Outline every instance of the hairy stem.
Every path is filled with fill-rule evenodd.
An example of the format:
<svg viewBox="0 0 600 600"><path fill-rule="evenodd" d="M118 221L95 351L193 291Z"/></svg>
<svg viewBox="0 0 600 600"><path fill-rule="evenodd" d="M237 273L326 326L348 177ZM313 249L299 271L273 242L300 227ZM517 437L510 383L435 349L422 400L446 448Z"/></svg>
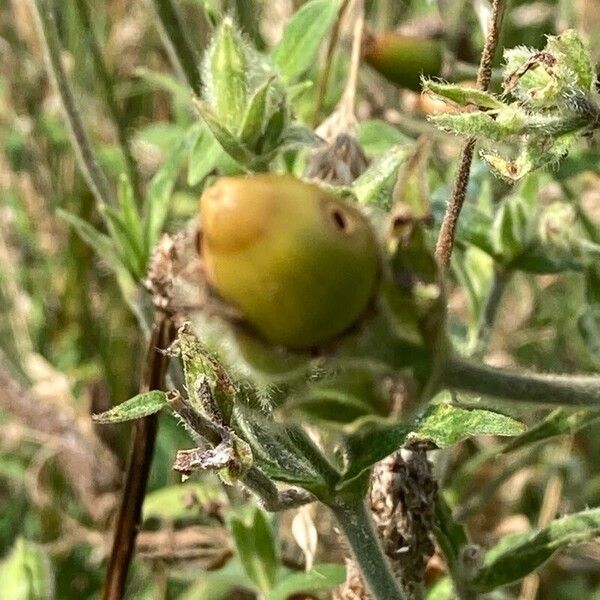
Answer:
<svg viewBox="0 0 600 600"><path fill-rule="evenodd" d="M264 509L270 512L278 512L284 510L301 506L315 501L316 499L311 493L299 488L290 488L282 491L278 490L274 483L261 471L255 467L251 467L241 479L244 485L256 495L260 500Z"/></svg>
<svg viewBox="0 0 600 600"><path fill-rule="evenodd" d="M310 492L297 488L291 488L280 492L274 484L259 468L252 466L241 478L242 483L258 497L267 511L276 512L303 505L317 500ZM194 409L191 403L178 392L169 392L168 397L170 407L183 421L192 434L199 439L207 441L214 447L223 441L223 427L214 423Z"/></svg>
<svg viewBox="0 0 600 600"><path fill-rule="evenodd" d="M30 0L32 11L35 16L40 38L44 49L48 72L53 80L61 101L72 143L80 169L99 206L111 204L111 195L108 181L100 166L84 127L81 117L77 109L74 97L64 69L61 57L62 50L59 39L54 13L49 0Z"/></svg>
<svg viewBox="0 0 600 600"><path fill-rule="evenodd" d="M453 249L456 229L465 198L475 146L476 138L470 136L465 142L460 153L459 164L451 197L450 197L440 231L436 248L436 256L444 267L448 267ZM493 0L487 35L480 62L477 78L477 88L486 91L489 85L492 74L492 64L498 41L506 0Z"/></svg>
<svg viewBox="0 0 600 600"><path fill-rule="evenodd" d="M544 374L506 370L479 364L455 357L448 360L441 374L441 384L449 388L503 399L535 403L575 406L596 405L600 404L600 377Z"/></svg>
<svg viewBox="0 0 600 600"><path fill-rule="evenodd" d="M109 73L103 58L101 49L93 29L88 0L76 0L76 6L83 30L87 38L89 47L94 63L96 72L103 91L106 103L116 129L118 142L125 162L126 173L138 206L141 206L142 200L139 172L131 149L131 145L126 122L122 111L119 107L115 96L113 78Z"/></svg>
<svg viewBox="0 0 600 600"><path fill-rule="evenodd" d="M119 600L123 599L127 576L134 549L136 536L139 525L141 510L152 460L158 424L158 414L137 420L133 426L133 432L124 488L116 520L115 533L102 596L103 600ZM174 339L175 331L171 320L166 314L158 314L149 343L145 369L140 386L140 393L163 388L165 375L169 358L162 350L167 349Z"/></svg>
<svg viewBox="0 0 600 600"><path fill-rule="evenodd" d="M403 596L379 541L368 510L362 498L349 501L339 499L330 505L340 529L343 533L352 551L353 556L372 595L373 600L402 600Z"/></svg>
<svg viewBox="0 0 600 600"><path fill-rule="evenodd" d="M477 357L483 356L487 350L497 313L506 288L511 278L512 273L495 268L493 278L490 290L485 302L476 337L476 343L473 355Z"/></svg>
<svg viewBox="0 0 600 600"><path fill-rule="evenodd" d="M199 67L199 59L189 39L184 23L171 0L152 0L161 27L169 47L168 50L176 65L184 75L188 84L197 96L201 96L202 86L202 79Z"/></svg>

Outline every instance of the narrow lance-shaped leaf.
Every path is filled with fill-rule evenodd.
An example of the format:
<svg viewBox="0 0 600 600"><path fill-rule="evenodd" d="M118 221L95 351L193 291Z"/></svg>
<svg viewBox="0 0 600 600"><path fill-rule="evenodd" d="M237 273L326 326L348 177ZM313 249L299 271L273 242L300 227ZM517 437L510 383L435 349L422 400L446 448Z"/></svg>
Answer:
<svg viewBox="0 0 600 600"><path fill-rule="evenodd" d="M123 219L135 247L139 250L142 257L146 260L149 253L149 249L145 248L145 242L143 235L142 219L134 198L133 190L126 176L123 174L120 178L118 186L118 199Z"/></svg>
<svg viewBox="0 0 600 600"><path fill-rule="evenodd" d="M281 40L272 52L272 57L284 78L289 82L294 82L313 64L319 47L336 16L339 4L339 0L311 0L300 8L290 20L285 29Z"/></svg>
<svg viewBox="0 0 600 600"><path fill-rule="evenodd" d="M138 68L135 72L136 75L154 87L164 90L170 93L175 99L183 104L192 105L192 94L190 89L172 76L165 73L143 68Z"/></svg>
<svg viewBox="0 0 600 600"><path fill-rule="evenodd" d="M135 239L135 234L129 227L121 213L109 206L102 206L100 210L112 238L118 250L122 261L134 279L140 279L145 272L146 264L144 253Z"/></svg>
<svg viewBox="0 0 600 600"><path fill-rule="evenodd" d="M239 141L235 137L232 133L222 125L207 103L195 98L194 103L197 111L211 131L217 141L222 147L231 157L245 167L250 164L254 158L251 152Z"/></svg>
<svg viewBox="0 0 600 600"><path fill-rule="evenodd" d="M255 90L246 107L239 131L239 137L242 143L252 147L259 137L264 131L269 105L269 96L273 83L274 78L270 78Z"/></svg>
<svg viewBox="0 0 600 600"><path fill-rule="evenodd" d="M230 18L225 18L215 34L213 45L208 50L206 64L209 77L206 82L208 90L206 95L211 102L211 106L220 121L230 130L234 129L245 109L247 93L247 73L248 67L243 43Z"/></svg>
<svg viewBox="0 0 600 600"><path fill-rule="evenodd" d="M494 547L486 553L483 567L472 583L473 588L482 593L490 591L518 580L530 573L540 566L562 547L584 542L600 535L600 509L596 508L577 513L555 520L546 527L532 532L506 536Z"/></svg>
<svg viewBox="0 0 600 600"><path fill-rule="evenodd" d="M425 91L431 93L444 99L448 99L457 104L462 105L473 104L484 108L499 109L503 107L504 103L491 94L475 88L454 84L442 83L431 80L423 80L423 86Z"/></svg>
<svg viewBox="0 0 600 600"><path fill-rule="evenodd" d="M188 185L194 186L201 182L204 178L216 169L227 175L241 174L245 170L233 160L230 155L225 152L212 133L208 128L205 128L191 146L189 155L188 166Z"/></svg>
<svg viewBox="0 0 600 600"><path fill-rule="evenodd" d="M97 422L102 423L115 423L133 420L148 416L156 413L163 409L167 405L166 394L161 391L155 390L139 394L105 412L93 415L92 419Z"/></svg>
<svg viewBox="0 0 600 600"><path fill-rule="evenodd" d="M56 214L72 225L82 239L92 247L101 259L106 261L113 270L117 271L123 267L122 261L117 253L113 242L110 237L100 232L86 221L75 215L59 209Z"/></svg>
<svg viewBox="0 0 600 600"><path fill-rule="evenodd" d="M274 538L266 516L263 511L257 508L254 512L252 522L248 525L240 518L233 516L230 522L230 529L233 536L238 554L247 574L262 593L267 594L275 584L278 564Z"/></svg>
<svg viewBox="0 0 600 600"><path fill-rule="evenodd" d="M507 453L539 442L551 439L559 435L567 434L571 434L591 424L600 420L600 411L581 410L574 412L563 408L559 408L551 412L542 422L528 430L506 444L501 452Z"/></svg>
<svg viewBox="0 0 600 600"><path fill-rule="evenodd" d="M146 203L144 207L144 222L147 247L152 248L159 237L168 213L169 204L174 186L184 160L189 149L190 143L196 138L199 125L193 125L180 140L157 173L153 177L148 190Z"/></svg>
<svg viewBox="0 0 600 600"><path fill-rule="evenodd" d="M389 209L393 201L392 194L394 186L396 182L398 169L408 155L408 147L404 146L394 146L373 163L353 184L353 192L361 204L368 205L373 205L385 209Z"/></svg>

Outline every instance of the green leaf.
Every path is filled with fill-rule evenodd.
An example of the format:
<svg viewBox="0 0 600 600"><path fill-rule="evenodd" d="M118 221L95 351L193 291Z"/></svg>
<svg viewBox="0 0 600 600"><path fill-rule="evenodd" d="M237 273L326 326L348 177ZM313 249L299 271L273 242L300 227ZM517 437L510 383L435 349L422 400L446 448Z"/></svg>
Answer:
<svg viewBox="0 0 600 600"><path fill-rule="evenodd" d="M361 417L368 415L372 412L372 408L367 404L352 396L345 394L341 391L335 395L321 396L313 394L295 401L286 403L282 411L289 418L291 413L292 418L297 413L296 417L300 423L303 420L308 420L338 424L350 423Z"/></svg>
<svg viewBox="0 0 600 600"><path fill-rule="evenodd" d="M178 332L177 344L183 364L185 383L188 394L188 399L197 412L211 419L217 409L225 423L230 423L232 409L239 392L230 375L217 356L210 351L198 338L186 323ZM209 390L197 387L205 379L204 384L208 384ZM216 402L216 407L211 404Z"/></svg>
<svg viewBox="0 0 600 600"><path fill-rule="evenodd" d="M292 425L286 426L268 419L265 415L238 405L234 409L236 429L240 436L250 445L255 462L265 474L276 480L292 484L297 484L312 492L323 489L325 483L321 475L303 455L302 451L294 444L294 436L298 428Z"/></svg>
<svg viewBox="0 0 600 600"><path fill-rule="evenodd" d="M182 164L191 144L196 139L200 125L193 125L179 141L161 167L153 177L148 189L143 218L147 243L147 247L153 248L161 232L168 213L169 205L174 186L181 169Z"/></svg>
<svg viewBox="0 0 600 600"><path fill-rule="evenodd" d="M411 438L431 440L439 447L446 447L468 438L481 435L512 436L521 434L526 428L523 424L510 417L486 410L478 409L467 409L443 403L429 407L411 434Z"/></svg>
<svg viewBox="0 0 600 600"><path fill-rule="evenodd" d="M86 221L71 213L58 209L57 212L58 216L62 218L74 227L80 237L93 248L100 258L108 263L112 270L116 272L123 268L123 263L116 250L113 240L106 235L101 233Z"/></svg>
<svg viewBox="0 0 600 600"><path fill-rule="evenodd" d="M326 422L330 425L342 425L351 423L357 419L372 414L378 414L385 417L389 412L389 396L382 391L381 380L381 373L373 373L374 369L356 368L346 369L327 377L320 381L310 383L305 388L288 395L287 399L278 412L301 423L307 420Z"/></svg>
<svg viewBox="0 0 600 600"><path fill-rule="evenodd" d="M307 146L315 146L323 141L316 135L312 129L301 125L291 125L283 130L278 142L278 150L284 149L297 148Z"/></svg>
<svg viewBox="0 0 600 600"><path fill-rule="evenodd" d="M149 83L154 87L165 90L173 95L173 97L182 103L191 105L193 96L191 90L185 85L181 83L174 77L165 73L144 68L137 68L135 74L139 77Z"/></svg>
<svg viewBox="0 0 600 600"><path fill-rule="evenodd" d="M172 521L192 517L196 517L203 511L216 504L224 506L228 505L228 498L222 486L214 479L206 477L199 481L191 481L164 487L149 493L145 496L143 506L143 520L151 519L153 518ZM194 501L189 503L191 497Z"/></svg>
<svg viewBox="0 0 600 600"><path fill-rule="evenodd" d="M563 547L587 541L600 535L600 509L597 508L576 513L554 521L542 530L506 536L486 553L483 567L477 577L473 580L472 585L478 592L485 593L518 580L535 570L551 557L554 552Z"/></svg>
<svg viewBox="0 0 600 600"><path fill-rule="evenodd" d="M375 119L360 122L358 126L357 139L363 150L367 156L372 157L382 154L390 150L394 146L412 144L413 140L405 135L396 127L384 121Z"/></svg>
<svg viewBox="0 0 600 600"><path fill-rule="evenodd" d="M353 192L361 204L375 206L387 210L392 207L393 199L392 195L400 165L405 161L409 153L410 146L394 146L373 163L353 184Z"/></svg>
<svg viewBox="0 0 600 600"><path fill-rule="evenodd" d="M347 468L344 474L344 480L348 481L353 479L372 466L401 447L410 431L410 425L406 423L391 424L374 417L366 417L358 422L354 431L346 437Z"/></svg>
<svg viewBox="0 0 600 600"><path fill-rule="evenodd" d="M278 562L274 536L269 522L264 512L260 508L255 508L251 523L246 523L240 518L236 516L231 517L229 527L233 537L240 560L248 576L263 594L267 594L274 586L276 579L278 567Z"/></svg>
<svg viewBox="0 0 600 600"><path fill-rule="evenodd" d="M573 412L563 408L560 408L553 411L540 423L531 428L506 444L501 452L505 453L510 452L521 448L565 434L571 434L593 423L597 422L600 418L600 411L581 410Z"/></svg>
<svg viewBox="0 0 600 600"><path fill-rule="evenodd" d="M240 174L244 172L243 168L239 165L226 153L210 131L205 128L191 146L188 164L188 185L194 186L201 182L205 177L214 171L229 175Z"/></svg>
<svg viewBox="0 0 600 600"><path fill-rule="evenodd" d="M241 142L252 148L259 138L264 132L269 106L269 95L273 85L274 78L272 77L266 81L255 90L247 105L239 130L239 137Z"/></svg>
<svg viewBox="0 0 600 600"><path fill-rule="evenodd" d="M336 17L339 4L339 0L310 0L297 11L285 27L281 41L273 49L271 55L274 62L288 83L294 82L307 70L314 64L318 49L322 41Z"/></svg>
<svg viewBox="0 0 600 600"><path fill-rule="evenodd" d="M559 57L565 68L575 75L576 81L576 85L586 92L592 91L596 77L590 51L586 44L575 30L570 29L565 31L558 36L549 36L546 50L552 54Z"/></svg>
<svg viewBox="0 0 600 600"><path fill-rule="evenodd" d="M194 102L196 109L213 134L218 143L222 146L223 150L233 159L242 165L247 166L251 164L254 158L252 154L229 130L224 127L206 102L195 98Z"/></svg>
<svg viewBox="0 0 600 600"><path fill-rule="evenodd" d="M480 107L492 109L499 109L505 107L504 103L491 94L481 90L470 87L447 83L442 83L426 79L423 82L423 87L425 91L431 93L444 99L448 99L457 104L462 105L472 104Z"/></svg>
<svg viewBox="0 0 600 600"><path fill-rule="evenodd" d="M496 214L492 226L491 239L495 254L503 264L509 263L520 254L529 242L528 235L528 218L524 207L519 197L513 196L504 200Z"/></svg>
<svg viewBox="0 0 600 600"><path fill-rule="evenodd" d="M134 279L139 280L144 274L146 267L146 262L144 254L137 241L135 232L131 231L125 220L124 216L111 207L107 206L101 206L100 211L105 221L106 225L117 248L122 261Z"/></svg>
<svg viewBox="0 0 600 600"><path fill-rule="evenodd" d="M450 572L454 578L460 579L464 577L463 567L460 563L460 556L463 549L468 544L468 538L463 525L454 518L451 507L447 503L442 493L437 495L435 503L435 512L436 522L434 530L436 539L442 551Z"/></svg>
<svg viewBox="0 0 600 600"><path fill-rule="evenodd" d="M12 600L50 600L54 598L54 576L48 555L37 544L19 537L15 542L9 554L0 564L1 597Z"/></svg>
<svg viewBox="0 0 600 600"><path fill-rule="evenodd" d="M157 121L147 125L136 132L135 137L136 141L155 146L163 153L167 154L179 141L185 134L187 127L179 124L161 121Z"/></svg>
<svg viewBox="0 0 600 600"><path fill-rule="evenodd" d="M208 51L205 66L208 75L206 83L207 90L205 96L210 100L212 108L219 120L228 130L233 130L239 122L240 117L245 111L248 88L247 74L249 66L247 60L244 44L239 33L235 28L230 18L225 18L218 27L211 46Z"/></svg>
<svg viewBox="0 0 600 600"><path fill-rule="evenodd" d="M253 585L238 560L234 557L223 567L215 571L202 572L201 576L196 578L196 582L192 585L181 595L177 596L177 600L227 600L231 598L232 592L236 589L251 589Z"/></svg>
<svg viewBox="0 0 600 600"><path fill-rule="evenodd" d="M455 600L456 596L451 578L446 576L436 582L427 593L426 600Z"/></svg>
<svg viewBox="0 0 600 600"><path fill-rule="evenodd" d="M546 244L536 241L530 245L518 256L509 264L511 269L534 274L548 274L559 273L571 270L576 271L581 271L584 267L583 261L571 251L567 248L561 248L550 244Z"/></svg>
<svg viewBox="0 0 600 600"><path fill-rule="evenodd" d="M443 131L450 133L454 133L465 136L475 136L496 141L499 141L514 133L502 128L492 116L487 113L479 112L474 112L470 113L447 113L429 116L428 119Z"/></svg>
<svg viewBox="0 0 600 600"><path fill-rule="evenodd" d="M286 600L294 595L313 594L320 592L328 591L344 582L346 577L346 571L344 566L337 564L321 564L314 567L309 572L292 573L281 580L267 595L265 600Z"/></svg>
<svg viewBox="0 0 600 600"><path fill-rule="evenodd" d="M143 238L143 231L141 215L136 204L132 188L127 177L123 174L120 178L117 191L119 203L124 222L126 226L133 244L137 249L144 260L144 265L150 249L145 248L145 241Z"/></svg>
<svg viewBox="0 0 600 600"><path fill-rule="evenodd" d="M105 412L93 415L92 419L97 422L102 423L115 423L133 420L148 416L156 413L163 409L167 405L166 394L161 391L155 390L139 394Z"/></svg>
<svg viewBox="0 0 600 600"><path fill-rule="evenodd" d="M486 410L460 408L449 404L443 403L430 406L424 414L413 423L393 423L374 417L366 417L358 421L354 429L346 438L348 466L343 479L351 479L401 447L407 439L414 440L430 440L441 448L446 447L473 436L484 435L513 436L524 432L524 425L509 417Z"/></svg>

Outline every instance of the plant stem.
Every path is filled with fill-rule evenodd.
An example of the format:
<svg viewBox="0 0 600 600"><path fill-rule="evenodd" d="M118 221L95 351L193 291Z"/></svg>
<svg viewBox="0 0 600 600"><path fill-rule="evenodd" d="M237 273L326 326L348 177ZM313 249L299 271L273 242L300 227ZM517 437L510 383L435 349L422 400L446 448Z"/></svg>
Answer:
<svg viewBox="0 0 600 600"><path fill-rule="evenodd" d="M360 568L361 572L374 600L402 600L403 596L378 539L368 509L362 499L344 500L338 499L329 505L339 526L350 546L354 559Z"/></svg>
<svg viewBox="0 0 600 600"><path fill-rule="evenodd" d="M449 200L440 231L436 247L436 256L443 267L448 267L453 249L456 229L465 198L470 175L470 170L476 141L476 137L469 137L465 142L460 153L459 164L452 194ZM493 0L487 35L480 62L477 78L477 87L486 92L490 82L492 73L492 64L498 41L506 0Z"/></svg>
<svg viewBox="0 0 600 600"><path fill-rule="evenodd" d="M476 337L476 343L473 356L480 357L484 355L487 349L495 320L505 290L512 276L512 272L502 270L496 267L494 271L493 279L489 293L486 299Z"/></svg>
<svg viewBox="0 0 600 600"><path fill-rule="evenodd" d="M122 111L118 106L114 92L114 83L113 78L109 73L103 58L101 49L93 29L88 0L79 0L75 2L83 30L87 38L89 47L94 63L96 72L103 91L106 103L116 129L118 142L124 158L127 177L131 186L137 205L141 207L142 201L139 172L131 148L130 140L127 131L127 124Z"/></svg>
<svg viewBox="0 0 600 600"><path fill-rule="evenodd" d="M158 424L158 415L152 415L136 421L133 426L133 432L124 488L116 521L114 538L102 596L103 600L121 600L124 596L125 585L134 547L141 514L141 510L152 460ZM163 351L173 342L175 331L171 319L165 314L160 313L157 317L148 346L145 369L140 386L140 393L163 388L165 375L169 358Z"/></svg>
<svg viewBox="0 0 600 600"><path fill-rule="evenodd" d="M273 482L261 471L257 467L253 466L240 478L244 485L258 497L267 511L276 512L313 502L317 499L310 493L299 488L291 488L280 492ZM190 431L200 439L208 441L211 445L215 446L222 442L222 427L217 425L195 410L191 403L178 392L171 392L167 394L170 407L184 422Z"/></svg>
<svg viewBox="0 0 600 600"><path fill-rule="evenodd" d="M443 367L441 375L441 384L452 389L486 395L502 399L545 404L555 404L571 406L600 405L600 377L545 374L522 372L500 369L454 357L449 359Z"/></svg>
<svg viewBox="0 0 600 600"><path fill-rule="evenodd" d="M30 5L35 18L47 65L47 70L53 80L61 101L75 154L81 171L98 204L103 205L111 204L111 195L108 181L98 162L87 135L63 66L61 56L62 49L60 43L54 13L48 0L30 0Z"/></svg>
<svg viewBox="0 0 600 600"><path fill-rule="evenodd" d="M195 95L200 96L202 91L202 80L199 68L199 59L188 37L185 25L175 7L170 0L152 0L160 24L169 47L167 49L171 57L184 75L188 84L192 89Z"/></svg>
<svg viewBox="0 0 600 600"><path fill-rule="evenodd" d="M316 501L316 499L311 493L299 488L290 488L282 491L278 490L274 483L261 471L256 467L251 467L241 479L244 485L256 495L260 500L264 509L270 512L277 512L301 506Z"/></svg>
<svg viewBox="0 0 600 600"><path fill-rule="evenodd" d="M338 39L341 21L344 15L346 9L350 0L344 0L339 9L337 18L333 25L329 38L326 53L325 63L318 82L315 105L313 116L313 127L317 126L325 97L335 49Z"/></svg>

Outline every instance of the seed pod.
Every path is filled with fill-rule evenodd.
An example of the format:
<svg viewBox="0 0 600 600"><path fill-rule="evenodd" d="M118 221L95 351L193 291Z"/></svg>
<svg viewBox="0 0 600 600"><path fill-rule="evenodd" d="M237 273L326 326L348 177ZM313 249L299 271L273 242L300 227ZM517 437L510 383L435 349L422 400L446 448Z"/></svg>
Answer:
<svg viewBox="0 0 600 600"><path fill-rule="evenodd" d="M431 77L440 76L443 62L442 44L439 40L407 36L391 32L380 35L367 36L363 44L362 53L363 59L386 78L402 87L417 91L421 89L420 81L422 76Z"/></svg>
<svg viewBox="0 0 600 600"><path fill-rule="evenodd" d="M201 251L209 283L223 298L241 311L248 323L268 341L294 349L306 349L329 341L353 325L365 310L374 293L379 271L379 251L373 231L366 218L358 209L319 187L285 175L264 174L243 178L221 178L202 195L200 209L202 226Z"/></svg>

